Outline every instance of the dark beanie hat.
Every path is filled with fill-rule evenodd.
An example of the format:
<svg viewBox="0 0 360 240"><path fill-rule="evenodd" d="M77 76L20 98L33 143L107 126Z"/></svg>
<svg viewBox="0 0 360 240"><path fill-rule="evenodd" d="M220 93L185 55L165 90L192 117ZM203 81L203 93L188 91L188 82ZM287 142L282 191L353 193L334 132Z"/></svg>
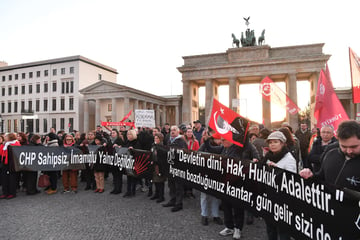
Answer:
<svg viewBox="0 0 360 240"><path fill-rule="evenodd" d="M51 132L48 134L49 139L52 140L58 139L57 135L55 133Z"/></svg>

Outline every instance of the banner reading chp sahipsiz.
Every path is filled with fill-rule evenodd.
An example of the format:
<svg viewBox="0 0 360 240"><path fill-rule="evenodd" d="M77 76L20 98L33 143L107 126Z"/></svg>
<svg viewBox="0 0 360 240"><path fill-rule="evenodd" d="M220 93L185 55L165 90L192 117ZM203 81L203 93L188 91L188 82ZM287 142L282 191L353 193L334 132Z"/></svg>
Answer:
<svg viewBox="0 0 360 240"><path fill-rule="evenodd" d="M30 171L54 171L72 169L86 169L84 164L95 163L96 161L96 155L93 151L87 154L83 154L80 150L74 147L64 148L66 147L57 147L35 146L15 146L11 147L13 164L15 171L29 170Z"/></svg>
<svg viewBox="0 0 360 240"><path fill-rule="evenodd" d="M312 180L305 180L298 175L278 168L269 167L264 164L231 158L221 155L191 151L186 149L168 148L169 175L203 192L246 208L258 215L272 222L297 239L360 239L360 193L349 190L338 188L325 183Z"/></svg>

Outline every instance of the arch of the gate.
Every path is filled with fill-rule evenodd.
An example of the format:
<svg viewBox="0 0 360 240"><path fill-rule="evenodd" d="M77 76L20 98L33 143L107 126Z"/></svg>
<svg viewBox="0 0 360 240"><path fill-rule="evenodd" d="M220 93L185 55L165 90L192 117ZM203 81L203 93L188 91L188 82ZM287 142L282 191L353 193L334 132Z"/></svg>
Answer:
<svg viewBox="0 0 360 240"><path fill-rule="evenodd" d="M310 82L310 101L312 108L315 102L315 98L317 83L320 71L325 68L325 64L331 56L323 53L323 43L319 44L315 44L272 48L268 45L242 48L230 48L226 52L222 53L188 56L183 57L185 64L177 69L182 73L183 93L182 122L191 122L199 118L199 98L198 91L200 86L205 86L205 116L209 116L212 99L214 98L218 99L218 89L219 85L229 85L229 107L232 108L232 99L239 99L239 85L250 83L260 83L263 78L268 76L274 81L282 81L286 83L286 94L297 104L297 92L296 81L306 80ZM263 100L263 118L266 127L270 127L271 121L270 103ZM287 114L287 120L292 127L297 127L297 116Z"/></svg>

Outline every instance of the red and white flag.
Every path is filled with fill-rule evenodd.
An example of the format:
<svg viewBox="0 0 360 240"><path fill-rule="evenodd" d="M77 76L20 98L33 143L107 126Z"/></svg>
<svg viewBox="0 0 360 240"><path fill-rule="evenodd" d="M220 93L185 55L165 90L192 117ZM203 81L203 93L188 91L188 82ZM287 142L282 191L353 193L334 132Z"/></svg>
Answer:
<svg viewBox="0 0 360 240"><path fill-rule="evenodd" d="M250 122L246 119L227 107L225 106L215 99L213 101L212 110L209 122L209 127L216 131L216 136L220 136L229 141L241 147L243 147L246 139L246 135L249 127Z"/></svg>
<svg viewBox="0 0 360 240"><path fill-rule="evenodd" d="M322 70L321 70L318 82L315 105L314 116L317 121L317 127L321 129L321 127L328 125L332 125L335 132L337 129L339 124L343 121L349 119L347 114L344 109L335 92L332 84L329 70L326 65L326 73Z"/></svg>
<svg viewBox="0 0 360 240"><path fill-rule="evenodd" d="M260 87L260 91L264 99L272 103L274 103L282 107L286 107L286 110L291 114L295 114L299 112L300 108L289 98L287 94L283 91L267 76L261 82Z"/></svg>
<svg viewBox="0 0 360 240"><path fill-rule="evenodd" d="M353 103L360 103L360 60L356 53L352 51L352 50L349 46L349 48L350 68L352 84Z"/></svg>

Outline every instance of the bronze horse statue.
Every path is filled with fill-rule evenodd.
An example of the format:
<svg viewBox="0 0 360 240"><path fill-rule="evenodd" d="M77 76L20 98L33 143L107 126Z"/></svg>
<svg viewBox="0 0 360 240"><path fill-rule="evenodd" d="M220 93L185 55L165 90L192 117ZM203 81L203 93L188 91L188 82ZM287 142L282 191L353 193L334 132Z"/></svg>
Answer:
<svg viewBox="0 0 360 240"><path fill-rule="evenodd" d="M265 33L265 28L262 32L261 36L258 38L258 44L259 46L263 44L263 41L265 41L265 35L264 37Z"/></svg>
<svg viewBox="0 0 360 240"><path fill-rule="evenodd" d="M238 49L239 47L240 42L232 32L233 43L232 44L234 48L234 43Z"/></svg>

